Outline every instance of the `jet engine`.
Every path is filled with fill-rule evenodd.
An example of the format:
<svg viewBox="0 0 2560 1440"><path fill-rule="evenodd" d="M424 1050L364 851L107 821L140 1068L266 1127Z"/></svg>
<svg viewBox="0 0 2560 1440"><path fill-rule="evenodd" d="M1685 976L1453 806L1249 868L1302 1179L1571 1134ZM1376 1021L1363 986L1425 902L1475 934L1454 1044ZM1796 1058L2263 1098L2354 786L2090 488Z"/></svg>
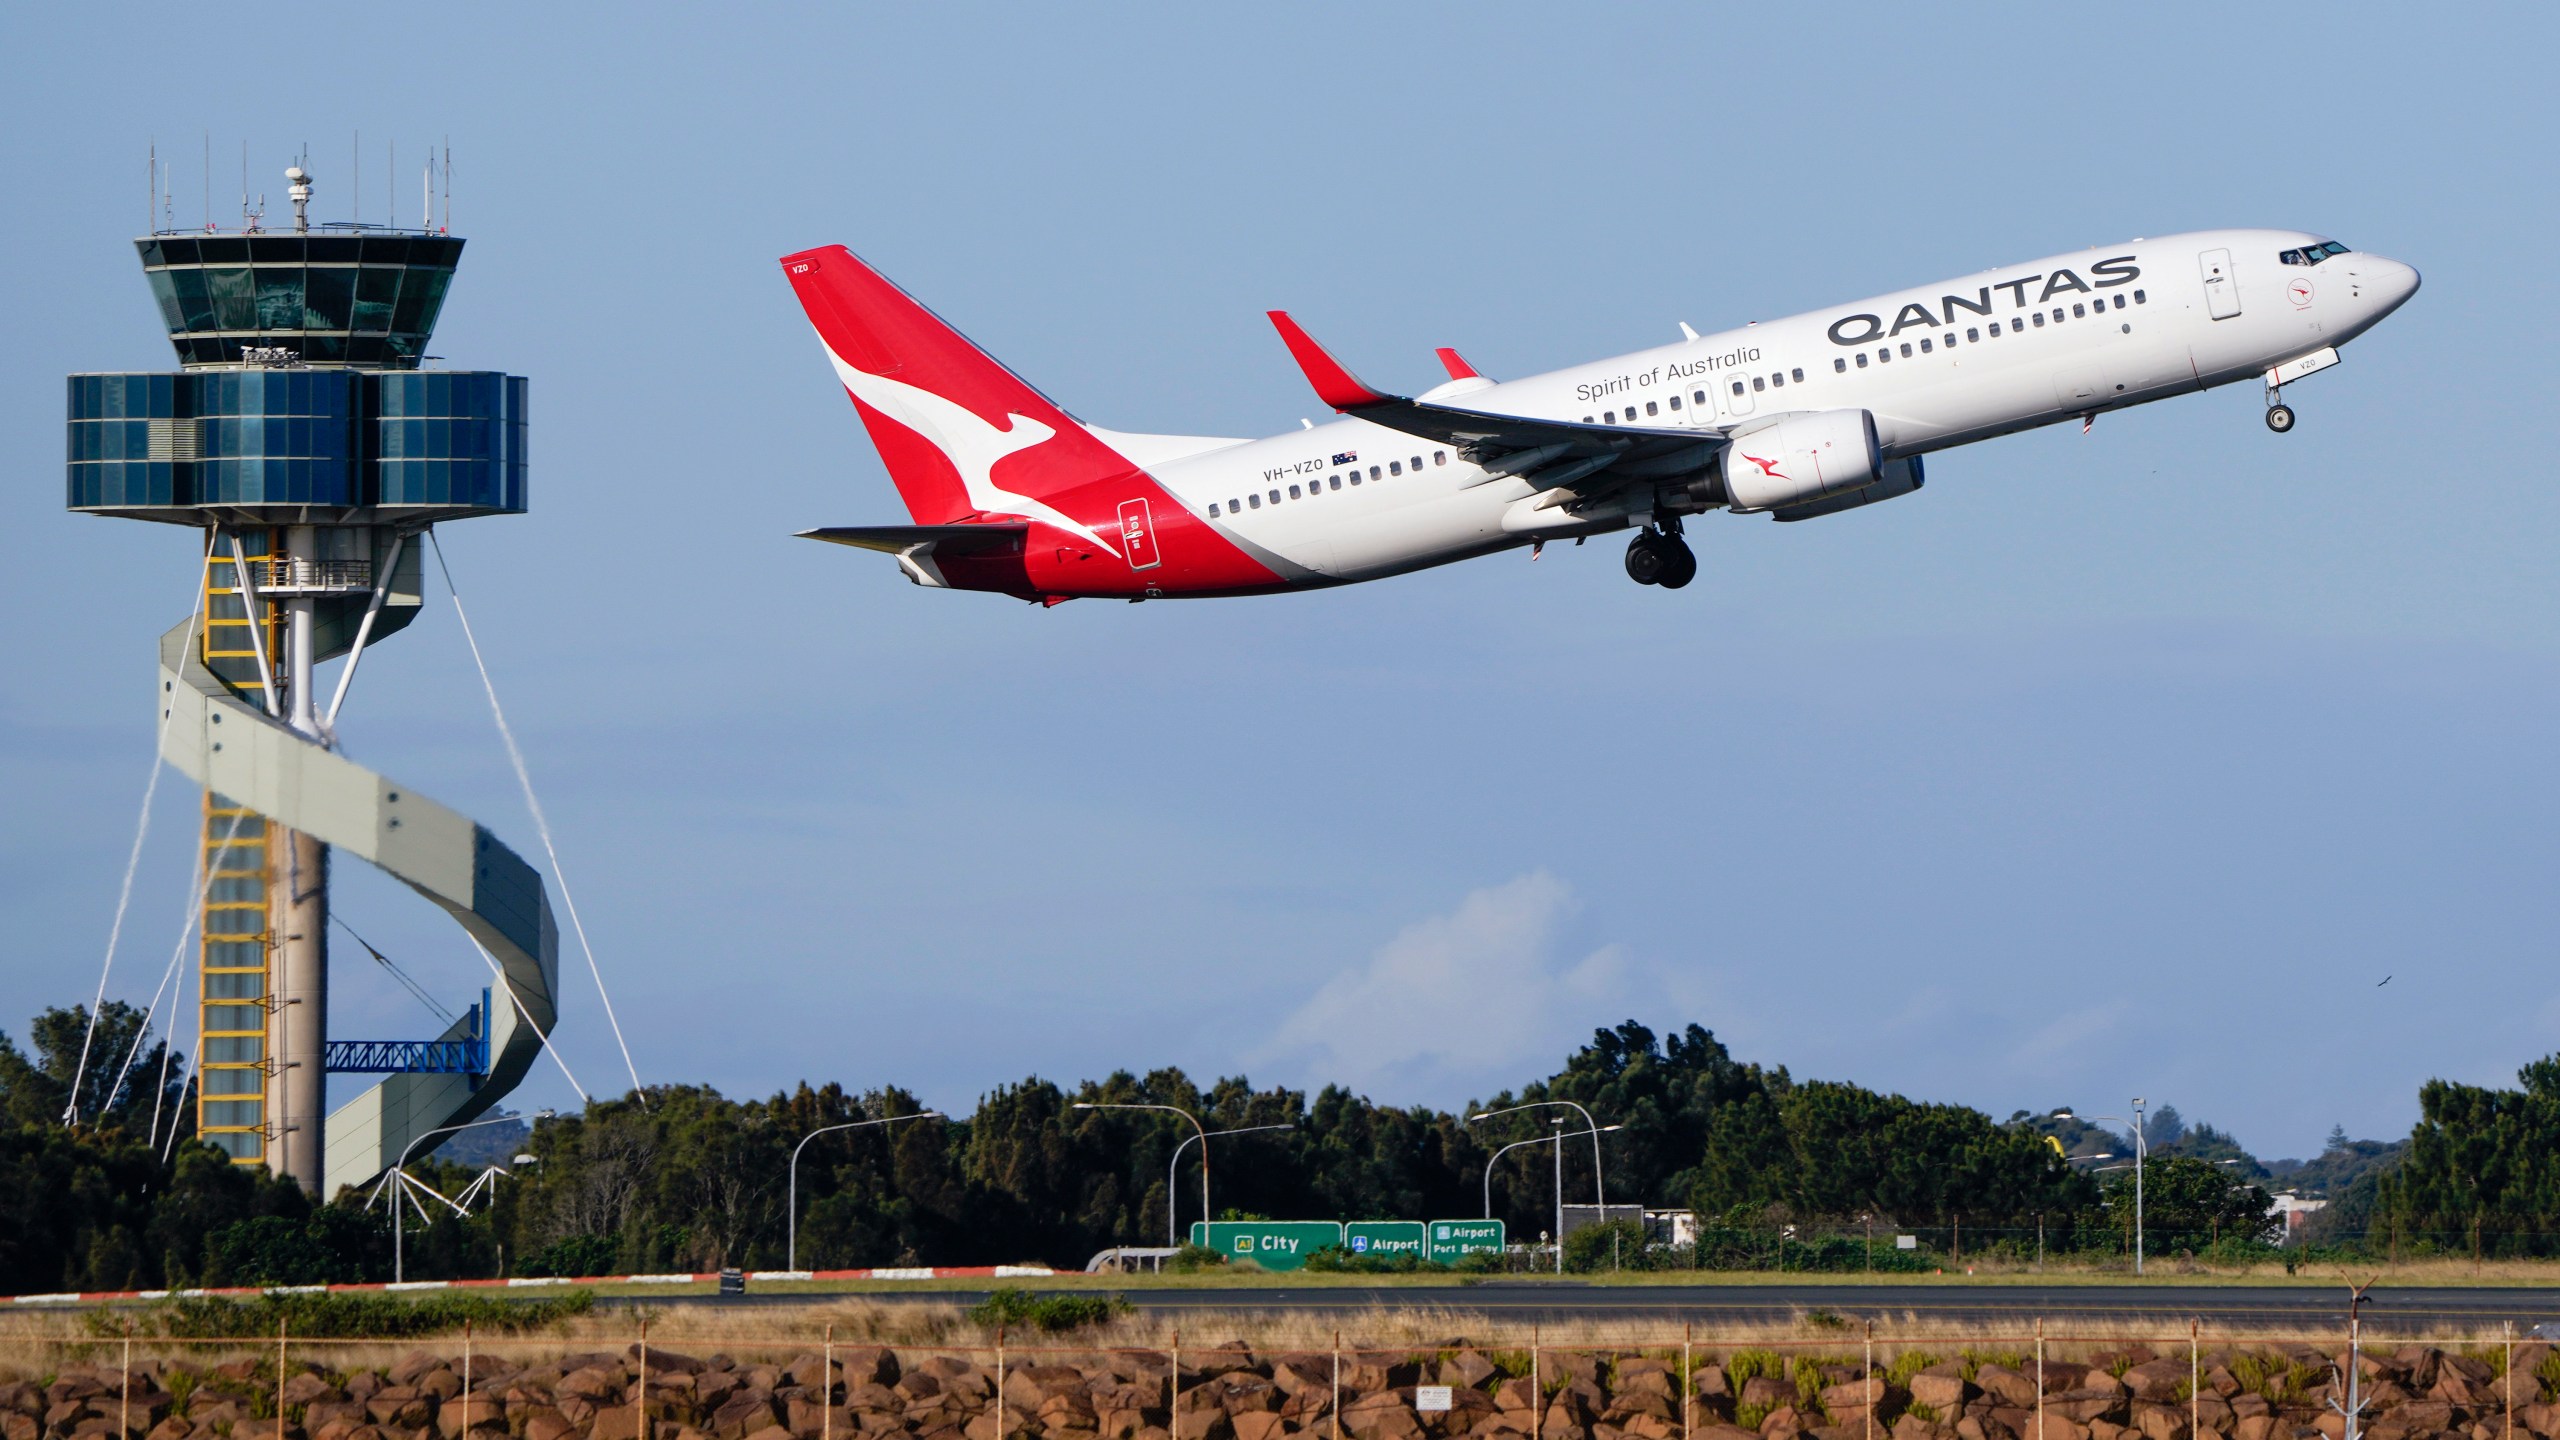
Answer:
<svg viewBox="0 0 2560 1440"><path fill-rule="evenodd" d="M1859 408L1794 414L1732 439L1724 454L1725 483L1733 508L1742 511L1782 510L1807 505L1868 485L1879 476L1880 456L1872 413Z"/></svg>
<svg viewBox="0 0 2560 1440"><path fill-rule="evenodd" d="M1780 522L1802 521L1879 502L1916 491L1925 484L1923 457L1915 456L1884 461L1874 481L1856 489L1834 494L1824 499L1774 511L1771 518Z"/></svg>

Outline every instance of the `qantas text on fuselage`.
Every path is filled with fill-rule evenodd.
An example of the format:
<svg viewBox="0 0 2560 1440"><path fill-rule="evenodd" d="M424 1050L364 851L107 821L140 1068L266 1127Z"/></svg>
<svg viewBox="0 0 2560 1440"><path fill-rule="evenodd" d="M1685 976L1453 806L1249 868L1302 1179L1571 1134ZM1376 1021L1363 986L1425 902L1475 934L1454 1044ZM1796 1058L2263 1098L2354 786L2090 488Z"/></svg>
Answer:
<svg viewBox="0 0 2560 1440"><path fill-rule="evenodd" d="M1448 380L1409 398L1359 381L1282 311L1269 316L1319 396L1344 418L1261 440L1109 431L1077 420L840 246L788 255L781 263L906 505L910 523L819 528L806 535L890 554L914 583L1039 600L1241 595L1359 582L1544 541L1632 529L1626 568L1640 582L1678 588L1697 573L1683 522L1714 510L1804 521L1912 493L1925 483L1923 456L1974 441L2247 380L2264 385L2270 429L2292 428L2281 388L2336 363L2339 349L2404 303L2420 285L2414 268L2304 231L2226 229L2127 242L1714 334L1547 373L1498 383L1441 349Z"/></svg>

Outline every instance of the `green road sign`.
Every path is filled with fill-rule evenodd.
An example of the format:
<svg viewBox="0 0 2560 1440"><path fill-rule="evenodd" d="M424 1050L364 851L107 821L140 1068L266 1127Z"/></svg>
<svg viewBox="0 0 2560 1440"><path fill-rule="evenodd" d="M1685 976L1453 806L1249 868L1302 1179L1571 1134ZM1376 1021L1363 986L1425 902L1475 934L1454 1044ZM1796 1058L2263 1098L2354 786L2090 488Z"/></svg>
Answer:
<svg viewBox="0 0 2560 1440"><path fill-rule="evenodd" d="M1343 1245L1354 1256L1409 1256L1418 1261L1426 1257L1426 1226L1421 1222L1399 1221L1349 1222Z"/></svg>
<svg viewBox="0 0 2560 1440"><path fill-rule="evenodd" d="M1343 1226L1337 1222L1293 1222L1253 1221L1235 1222L1194 1223L1191 1232L1192 1243L1207 1247L1234 1261L1250 1261L1271 1272L1301 1269L1307 1257L1320 1249L1343 1244Z"/></svg>
<svg viewBox="0 0 2560 1440"><path fill-rule="evenodd" d="M1432 1263L1451 1263L1471 1253L1487 1252L1500 1253L1506 1245L1505 1223L1498 1220L1442 1220L1428 1223L1425 1258Z"/></svg>

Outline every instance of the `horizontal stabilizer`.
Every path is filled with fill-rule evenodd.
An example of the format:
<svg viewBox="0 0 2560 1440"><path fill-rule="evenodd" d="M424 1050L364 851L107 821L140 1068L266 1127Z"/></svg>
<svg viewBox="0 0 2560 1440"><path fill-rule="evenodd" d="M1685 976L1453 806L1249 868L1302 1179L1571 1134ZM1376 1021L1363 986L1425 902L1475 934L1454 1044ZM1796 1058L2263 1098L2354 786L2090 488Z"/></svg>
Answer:
<svg viewBox="0 0 2560 1440"><path fill-rule="evenodd" d="M824 527L796 533L802 537L895 555L925 547L941 555L973 555L1018 553L1030 526L1026 524L966 524L960 525Z"/></svg>

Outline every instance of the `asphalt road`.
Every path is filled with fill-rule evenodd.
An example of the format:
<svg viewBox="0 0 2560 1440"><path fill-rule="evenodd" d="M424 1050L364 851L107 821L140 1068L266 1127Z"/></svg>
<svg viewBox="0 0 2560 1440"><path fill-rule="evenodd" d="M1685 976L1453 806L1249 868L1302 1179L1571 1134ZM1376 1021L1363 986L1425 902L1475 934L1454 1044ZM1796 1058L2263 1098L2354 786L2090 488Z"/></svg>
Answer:
<svg viewBox="0 0 2560 1440"><path fill-rule="evenodd" d="M1643 1316L1690 1322L1787 1320L1817 1308L1848 1320L1887 1323L1909 1318L1974 1321L2181 1324L2193 1319L2217 1326L2329 1328L2344 1323L2345 1286L2160 1285L2154 1284L1885 1286L1860 1284L1628 1286L1543 1281L1447 1286L1151 1289L1135 1284L1119 1291L1139 1310L1171 1316L1188 1311L1350 1313L1382 1308L1445 1309L1519 1322ZM2398 1331L2434 1324L2470 1326L2515 1321L2519 1329L2560 1320L2560 1290L2524 1287L2375 1287L2365 1310L2366 1321ZM713 1295L653 1296L645 1304L805 1305L845 1298L811 1293L770 1292L724 1301ZM975 1304L983 1291L869 1292L863 1299Z"/></svg>

